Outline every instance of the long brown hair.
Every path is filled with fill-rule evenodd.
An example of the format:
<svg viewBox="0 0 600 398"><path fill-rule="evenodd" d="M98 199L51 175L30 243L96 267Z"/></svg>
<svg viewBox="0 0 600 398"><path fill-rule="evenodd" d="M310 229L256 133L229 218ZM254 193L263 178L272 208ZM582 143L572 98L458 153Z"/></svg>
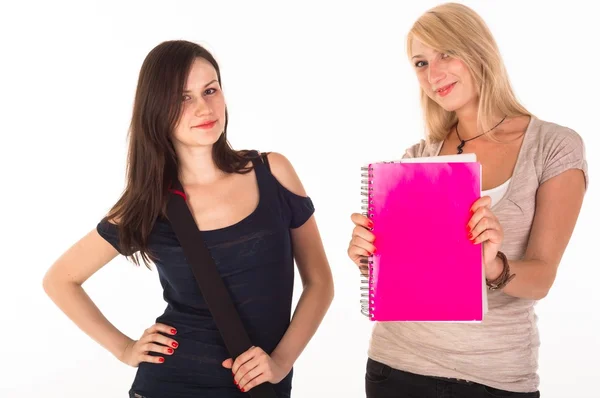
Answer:
<svg viewBox="0 0 600 398"><path fill-rule="evenodd" d="M153 257L148 248L148 240L155 223L159 217L166 217L166 207L169 195L168 189L172 179L177 177L178 161L171 137L182 111L182 98L188 74L195 59L200 58L207 60L215 68L219 83L222 87L220 69L215 59L209 51L198 44L182 40L163 42L150 51L143 63L139 75L129 133L126 186L122 195L106 216L107 220L117 224L121 252L132 260L136 265L140 265L140 259L148 266ZM234 151L227 140L227 111L224 130L212 149L213 160L219 169L228 173L245 173L253 169L248 167L248 151Z"/></svg>
<svg viewBox="0 0 600 398"><path fill-rule="evenodd" d="M497 112L510 117L532 115L517 99L510 82L509 77L496 42L486 23L474 10L464 5L456 3L445 3L432 8L419 17L410 30L407 36L407 56L412 57L412 40L415 38L437 51L444 52L463 61L469 69L479 91L478 125L484 132L493 127L497 121L492 119ZM458 121L456 113L445 110L420 89L421 102L428 141L437 142L444 140L449 131Z"/></svg>

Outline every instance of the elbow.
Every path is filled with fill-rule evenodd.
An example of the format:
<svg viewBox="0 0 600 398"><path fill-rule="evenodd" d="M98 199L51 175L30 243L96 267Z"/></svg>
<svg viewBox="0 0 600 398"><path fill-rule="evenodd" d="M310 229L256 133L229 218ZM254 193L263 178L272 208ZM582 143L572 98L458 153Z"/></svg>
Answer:
<svg viewBox="0 0 600 398"><path fill-rule="evenodd" d="M549 289L539 289L533 293L531 297L531 299L538 301L543 299L548 295L549 291Z"/></svg>
<svg viewBox="0 0 600 398"><path fill-rule="evenodd" d="M535 290L533 299L536 300L541 300L545 298L549 293L554 281L554 277L553 279L545 283L540 283L540 285L538 285L536 290Z"/></svg>
<svg viewBox="0 0 600 398"><path fill-rule="evenodd" d="M314 281L309 282L304 285L304 289L308 292L309 290L313 292L319 296L319 301L329 306L332 302L334 298L335 294L335 289L333 279L331 275L327 276Z"/></svg>
<svg viewBox="0 0 600 398"><path fill-rule="evenodd" d="M42 287L47 296L52 297L54 293L57 289L57 282L50 272L47 272L44 276L42 280Z"/></svg>
<svg viewBox="0 0 600 398"><path fill-rule="evenodd" d="M68 281L56 274L50 269L44 276L42 280L42 287L47 296L53 299L59 293L65 290L68 286L73 285L82 286L77 283Z"/></svg>
<svg viewBox="0 0 600 398"><path fill-rule="evenodd" d="M543 278L536 283L531 290L530 298L534 300L541 300L547 297L551 289L555 279L556 273L552 273Z"/></svg>
<svg viewBox="0 0 600 398"><path fill-rule="evenodd" d="M551 286L539 283L537 284L524 286L522 285L518 287L516 286L512 286L511 287L512 283L510 283L502 290L507 294L511 296L523 299L529 300L533 300L538 301L544 299L548 294L550 290L550 287Z"/></svg>
<svg viewBox="0 0 600 398"><path fill-rule="evenodd" d="M515 270L516 278L507 284L506 289L507 294L525 299L534 300L538 301L547 297L553 285L557 275L558 263L544 259L537 258L535 259L529 258L525 264L519 266L524 268Z"/></svg>
<svg viewBox="0 0 600 398"><path fill-rule="evenodd" d="M329 305L330 304L331 304L334 298L335 294L335 288L333 279L333 275L330 271L327 276L327 278L325 278L325 284L324 288L325 292L324 291L325 299Z"/></svg>
<svg viewBox="0 0 600 398"><path fill-rule="evenodd" d="M328 285L326 298L329 305L332 303L335 295L335 289L334 284L332 279Z"/></svg>

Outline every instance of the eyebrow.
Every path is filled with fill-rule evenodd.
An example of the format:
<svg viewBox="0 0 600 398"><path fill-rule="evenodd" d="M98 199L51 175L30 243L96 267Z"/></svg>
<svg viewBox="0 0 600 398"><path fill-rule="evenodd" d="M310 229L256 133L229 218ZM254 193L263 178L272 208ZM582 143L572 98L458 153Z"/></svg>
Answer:
<svg viewBox="0 0 600 398"><path fill-rule="evenodd" d="M216 82L219 82L217 81L219 80L215 79L211 81L206 84L205 84L204 88L205 88L210 85ZM191 92L191 90L185 90L182 92L187 93Z"/></svg>
<svg viewBox="0 0 600 398"><path fill-rule="evenodd" d="M419 54L415 55L410 59L420 58L424 56L423 55Z"/></svg>

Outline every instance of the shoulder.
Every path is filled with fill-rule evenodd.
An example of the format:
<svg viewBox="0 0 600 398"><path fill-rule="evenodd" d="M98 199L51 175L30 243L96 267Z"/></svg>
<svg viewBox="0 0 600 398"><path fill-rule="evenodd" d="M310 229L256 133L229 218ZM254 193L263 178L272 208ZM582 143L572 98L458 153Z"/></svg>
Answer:
<svg viewBox="0 0 600 398"><path fill-rule="evenodd" d="M300 179L297 174L290 160L282 154L277 152L269 152L266 154L271 172L275 178L284 188L297 195L302 196L306 196L306 193Z"/></svg>
<svg viewBox="0 0 600 398"><path fill-rule="evenodd" d="M537 144L539 161L546 165L554 159L560 159L574 161L585 161L586 153L584 140L578 132L571 128L552 122L536 119L537 125L535 129L537 136L535 140Z"/></svg>
<svg viewBox="0 0 600 398"><path fill-rule="evenodd" d="M113 232L118 230L118 225L119 227L118 221L108 215L105 215L100 221L97 226L99 228L105 231L110 232L108 231Z"/></svg>
<svg viewBox="0 0 600 398"><path fill-rule="evenodd" d="M119 219L115 217L110 214L106 214L99 222L97 227L107 232L116 233L117 233L120 228L120 224Z"/></svg>
<svg viewBox="0 0 600 398"><path fill-rule="evenodd" d="M555 123L537 119L538 127L538 140L542 147L546 149L562 144L571 146L584 148L584 144L583 140L579 133L571 128Z"/></svg>
<svg viewBox="0 0 600 398"><path fill-rule="evenodd" d="M98 223L96 227L96 231L100 236L114 247L118 252L122 254L120 238L120 234L119 227L116 221L112 218L107 215L101 219Z"/></svg>
<svg viewBox="0 0 600 398"><path fill-rule="evenodd" d="M536 119L537 126L534 130L537 134L536 140L537 154L537 158L536 162L538 170L540 170L540 184L566 170L574 168L581 169L584 173L587 183L587 165L585 144L580 134L571 128L559 124Z"/></svg>

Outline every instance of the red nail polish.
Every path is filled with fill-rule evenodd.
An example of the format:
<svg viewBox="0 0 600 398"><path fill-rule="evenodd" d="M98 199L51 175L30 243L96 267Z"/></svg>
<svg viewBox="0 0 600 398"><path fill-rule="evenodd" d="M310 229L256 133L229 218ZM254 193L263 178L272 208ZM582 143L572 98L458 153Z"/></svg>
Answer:
<svg viewBox="0 0 600 398"><path fill-rule="evenodd" d="M174 352L173 349L169 348L168 349L168 353L173 353Z"/></svg>
<svg viewBox="0 0 600 398"><path fill-rule="evenodd" d="M177 330L176 329L172 329L170 330L171 334L176 334L177 332Z"/></svg>
<svg viewBox="0 0 600 398"><path fill-rule="evenodd" d="M241 388L242 393L243 392L247 392L245 390L245 388Z"/></svg>
<svg viewBox="0 0 600 398"><path fill-rule="evenodd" d="M473 234L471 233L469 233L468 238L471 239L473 238Z"/></svg>
<svg viewBox="0 0 600 398"><path fill-rule="evenodd" d="M175 349L176 348L178 347L178 343L177 342L173 342L172 345Z"/></svg>
<svg viewBox="0 0 600 398"><path fill-rule="evenodd" d="M164 358L162 357L160 357L159 360L160 363L163 363L164 362Z"/></svg>

